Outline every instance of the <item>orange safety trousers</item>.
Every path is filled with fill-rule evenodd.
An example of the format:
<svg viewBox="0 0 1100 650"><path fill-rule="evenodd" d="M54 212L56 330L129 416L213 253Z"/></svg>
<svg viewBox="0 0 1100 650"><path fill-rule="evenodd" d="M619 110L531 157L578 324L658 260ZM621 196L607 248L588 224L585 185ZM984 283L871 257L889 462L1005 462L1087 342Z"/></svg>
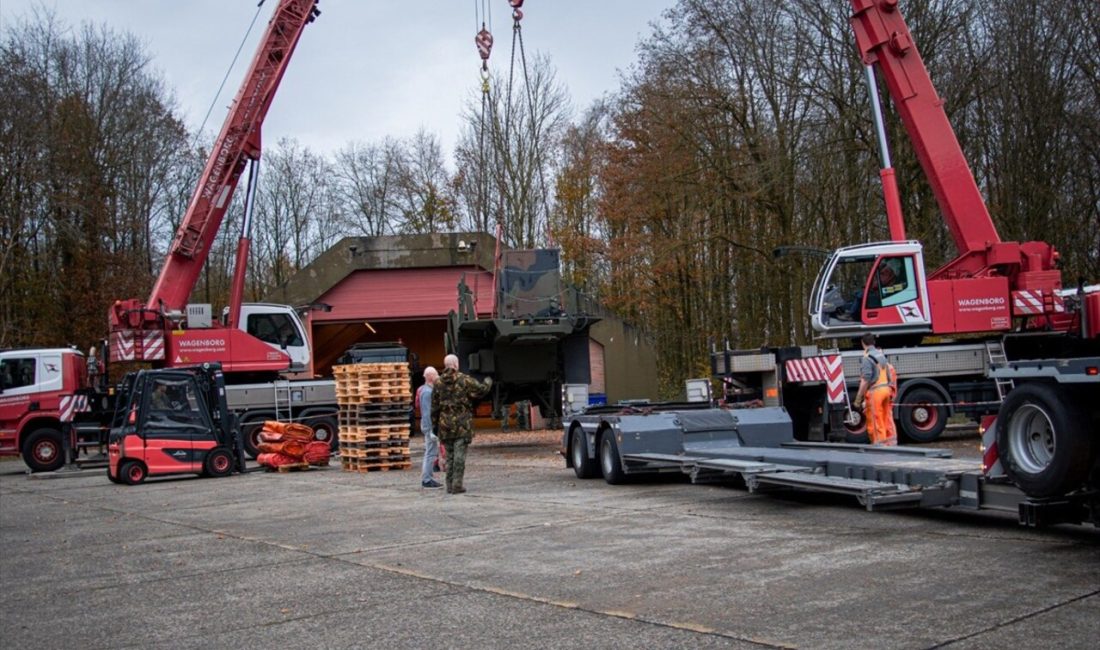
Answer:
<svg viewBox="0 0 1100 650"><path fill-rule="evenodd" d="M865 401L865 414L870 444L890 446L896 446L897 442L896 428L892 413L893 412L894 390L890 385L880 385L869 389Z"/></svg>

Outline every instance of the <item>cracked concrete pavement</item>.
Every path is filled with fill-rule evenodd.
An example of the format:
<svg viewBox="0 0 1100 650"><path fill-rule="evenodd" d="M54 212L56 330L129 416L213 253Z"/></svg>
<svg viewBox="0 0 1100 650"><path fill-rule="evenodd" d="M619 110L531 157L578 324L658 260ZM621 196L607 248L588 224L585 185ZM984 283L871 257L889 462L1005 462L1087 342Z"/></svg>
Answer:
<svg viewBox="0 0 1100 650"><path fill-rule="evenodd" d="M254 473L223 479L159 479L135 488L110 484L100 469L63 479L28 478L19 462L0 462L0 640L9 648L228 647L444 647L879 648L1092 647L1100 633L1100 529L1066 526L1039 531L1019 528L1012 516L945 510L870 514L843 497L809 495L761 496L722 486L694 486L675 477L611 487L600 480L579 481L556 455L556 433L540 436L484 436L470 453L466 496L421 489L415 471L358 474L329 469L287 474ZM413 439L414 468L421 442Z"/></svg>

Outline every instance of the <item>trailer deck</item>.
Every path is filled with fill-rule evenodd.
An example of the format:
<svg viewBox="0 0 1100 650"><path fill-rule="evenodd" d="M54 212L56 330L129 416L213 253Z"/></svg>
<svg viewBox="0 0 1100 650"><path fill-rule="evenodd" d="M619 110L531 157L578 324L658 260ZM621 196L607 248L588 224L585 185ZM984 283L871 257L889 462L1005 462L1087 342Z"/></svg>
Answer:
<svg viewBox="0 0 1100 650"><path fill-rule="evenodd" d="M751 493L792 489L852 496L869 511L909 508L948 507L1017 513L1020 523L1031 526L1065 523L1098 522L1098 494L1086 490L1059 499L1030 499L994 467L982 467L989 459L955 459L950 450L912 447L878 447L870 445L794 441L787 412L781 407L734 410L720 409L663 409L657 406L645 412L629 411L591 413L577 416L566 429L562 449L568 465L575 466L576 436L583 433L588 444L585 452L598 461L608 481L608 440L613 441L624 476L681 471L695 483L743 483ZM996 439L995 425L983 433L983 447L988 449Z"/></svg>

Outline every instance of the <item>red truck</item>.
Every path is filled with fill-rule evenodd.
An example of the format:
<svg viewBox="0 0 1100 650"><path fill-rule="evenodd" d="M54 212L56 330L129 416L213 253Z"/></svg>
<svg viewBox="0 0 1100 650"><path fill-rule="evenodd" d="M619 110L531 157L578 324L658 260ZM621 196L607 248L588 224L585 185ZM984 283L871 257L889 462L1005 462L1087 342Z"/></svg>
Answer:
<svg viewBox="0 0 1100 650"><path fill-rule="evenodd" d="M113 407L110 401L110 392L96 386L102 379L97 357L89 358L73 347L0 351L0 456L21 456L32 471L53 471L65 464L65 434L70 429L91 433L67 438L75 447L102 445Z"/></svg>

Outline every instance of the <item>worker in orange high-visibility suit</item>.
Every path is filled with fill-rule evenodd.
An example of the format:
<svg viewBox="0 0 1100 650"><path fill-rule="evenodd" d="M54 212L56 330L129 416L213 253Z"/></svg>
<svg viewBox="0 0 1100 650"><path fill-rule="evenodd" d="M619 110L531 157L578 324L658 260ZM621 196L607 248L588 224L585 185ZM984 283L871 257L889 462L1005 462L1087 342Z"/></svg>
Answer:
<svg viewBox="0 0 1100 650"><path fill-rule="evenodd" d="M893 417L893 404L897 389L896 372L883 353L875 347L875 335L867 332L862 338L864 355L861 361L860 383L854 405L858 409L866 396L865 411L867 429L871 444L885 446L895 446L897 442L896 428Z"/></svg>

